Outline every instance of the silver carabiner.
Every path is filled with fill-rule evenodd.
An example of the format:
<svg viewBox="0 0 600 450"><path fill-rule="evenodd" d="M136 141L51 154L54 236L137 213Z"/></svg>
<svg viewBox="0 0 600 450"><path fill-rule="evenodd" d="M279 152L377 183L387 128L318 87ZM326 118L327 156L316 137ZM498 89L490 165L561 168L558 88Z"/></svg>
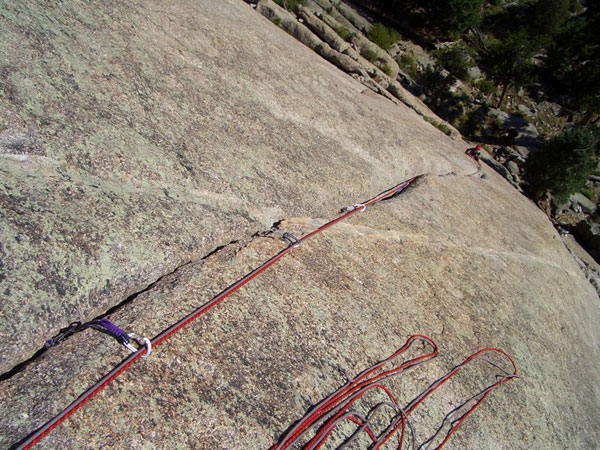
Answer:
<svg viewBox="0 0 600 450"><path fill-rule="evenodd" d="M152 351L152 346L151 341L147 338L138 336L133 333L127 334L128 338L135 341L139 346L139 348L136 348L128 342L123 342L123 345L133 353L137 353L142 347L146 347L146 353L141 358L145 358L149 357Z"/></svg>
<svg viewBox="0 0 600 450"><path fill-rule="evenodd" d="M297 248L301 246L301 241L297 238L291 233L285 231L282 235L282 239L288 241L293 248Z"/></svg>

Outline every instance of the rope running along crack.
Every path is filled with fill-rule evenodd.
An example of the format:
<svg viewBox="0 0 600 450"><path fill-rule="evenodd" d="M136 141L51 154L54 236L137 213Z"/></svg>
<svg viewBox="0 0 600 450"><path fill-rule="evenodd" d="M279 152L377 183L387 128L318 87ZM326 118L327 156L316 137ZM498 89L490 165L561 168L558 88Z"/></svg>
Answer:
<svg viewBox="0 0 600 450"><path fill-rule="evenodd" d="M152 348L156 348L175 334L200 317L274 265L295 248L311 238L338 223L382 201L390 199L400 194L417 181L422 175L418 175L394 186L366 201L344 209L343 214L300 238L296 238L286 232L282 237L290 242L288 246L205 303L159 334L150 341ZM38 443L69 417L82 407L146 354L146 348L142 347L136 353L132 353L95 384L83 393L61 412L17 443L13 444L9 449L29 449Z"/></svg>

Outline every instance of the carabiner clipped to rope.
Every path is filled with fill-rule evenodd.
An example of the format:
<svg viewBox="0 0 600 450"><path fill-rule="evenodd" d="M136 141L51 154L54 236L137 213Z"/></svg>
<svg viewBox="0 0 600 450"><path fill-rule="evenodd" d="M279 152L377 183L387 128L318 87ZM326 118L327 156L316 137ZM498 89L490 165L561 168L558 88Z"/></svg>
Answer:
<svg viewBox="0 0 600 450"><path fill-rule="evenodd" d="M141 357L144 358L150 356L152 349L151 341L147 338L138 336L133 333L127 333L116 325L111 322L108 319L104 318L96 322L93 327L99 331L103 332L112 336L125 347L133 353L138 352L142 347L146 347L146 353ZM132 345L132 341L136 342L139 347L139 349Z"/></svg>
<svg viewBox="0 0 600 450"><path fill-rule="evenodd" d="M341 212L344 213L346 213L359 209L360 207L361 211L359 212L363 212L366 210L367 206L363 203L359 203L352 206L342 208Z"/></svg>
<svg viewBox="0 0 600 450"><path fill-rule="evenodd" d="M139 348L136 348L129 343L123 345L127 348L133 353L135 353L145 346L146 352L141 358L145 358L149 357L152 351L152 345L150 339L143 337L139 337L132 333L127 334L129 339L134 341L138 344Z"/></svg>
<svg viewBox="0 0 600 450"><path fill-rule="evenodd" d="M275 227L272 227L269 231L268 233L272 233L277 235L283 240L288 242L293 248L297 248L301 246L301 240L296 237L291 233L282 231Z"/></svg>
<svg viewBox="0 0 600 450"><path fill-rule="evenodd" d="M282 239L285 240L290 243L290 244L293 248L297 248L301 246L301 241L297 238L291 233L285 231L282 235Z"/></svg>
<svg viewBox="0 0 600 450"><path fill-rule="evenodd" d="M138 352L142 347L146 347L146 352L141 358L146 358L151 354L152 348L151 342L148 338L140 337L132 333L127 333L107 319L104 318L84 323L77 321L73 322L63 329L54 337L46 342L44 346L45 350L57 345L71 336L88 328L91 328L114 337L120 343L133 353ZM138 348L132 345L132 341L138 344Z"/></svg>

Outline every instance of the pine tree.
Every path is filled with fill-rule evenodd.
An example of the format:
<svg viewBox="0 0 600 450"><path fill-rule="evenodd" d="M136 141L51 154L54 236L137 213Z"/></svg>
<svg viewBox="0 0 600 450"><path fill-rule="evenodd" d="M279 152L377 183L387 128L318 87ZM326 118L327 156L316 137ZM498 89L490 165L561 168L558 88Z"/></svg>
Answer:
<svg viewBox="0 0 600 450"><path fill-rule="evenodd" d="M597 163L595 154L596 138L590 130L575 127L567 129L561 134L548 141L538 150L530 155L526 165L526 177L537 192L550 191L555 199L560 203L566 201L570 195L583 188L589 176L595 170Z"/></svg>
<svg viewBox="0 0 600 450"><path fill-rule="evenodd" d="M584 14L571 20L557 37L549 52L546 66L551 77L555 81L560 92L566 96L566 103L569 108L582 114L584 124L600 114L600 34L598 30L600 26L600 6L592 1Z"/></svg>
<svg viewBox="0 0 600 450"><path fill-rule="evenodd" d="M503 87L502 93L497 107L501 106L509 85L520 86L530 83L533 72L533 61L532 59L537 47L525 30L521 30L507 35L504 40L498 41L492 45L488 53L485 57L486 68L494 82Z"/></svg>
<svg viewBox="0 0 600 450"><path fill-rule="evenodd" d="M447 3L447 12L449 12L448 22L449 22L451 28L450 32L455 32L461 34L469 29L476 28L480 25L482 18L482 12L483 0L447 0L447 2L440 2L442 4Z"/></svg>

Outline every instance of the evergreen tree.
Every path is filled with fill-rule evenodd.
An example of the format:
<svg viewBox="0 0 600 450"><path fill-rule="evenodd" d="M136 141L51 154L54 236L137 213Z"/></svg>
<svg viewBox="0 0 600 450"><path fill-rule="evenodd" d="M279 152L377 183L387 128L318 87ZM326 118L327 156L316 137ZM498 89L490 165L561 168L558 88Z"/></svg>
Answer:
<svg viewBox="0 0 600 450"><path fill-rule="evenodd" d="M494 81L503 88L498 107L501 106L507 90L509 86L522 86L530 83L533 75L533 56L537 49L537 47L525 30L520 31L508 34L504 40L495 42L491 47L488 53L484 58L486 68L492 79Z"/></svg>
<svg viewBox="0 0 600 450"><path fill-rule="evenodd" d="M533 34L540 36L546 36L549 40L553 36L558 35L569 18L570 11L572 0L539 0L532 6L531 30Z"/></svg>
<svg viewBox="0 0 600 450"><path fill-rule="evenodd" d="M548 141L537 151L530 155L526 165L526 176L532 186L537 192L550 191L555 199L560 203L566 201L570 195L583 188L589 176L597 166L597 162L595 154L596 138L590 130L582 128L568 128L560 135Z"/></svg>
<svg viewBox="0 0 600 450"><path fill-rule="evenodd" d="M570 21L556 38L554 44L549 52L546 66L551 77L555 82L560 92L566 96L566 106L572 110L582 113L584 118L584 124L600 113L600 32L600 8L597 3L592 2L584 14Z"/></svg>
<svg viewBox="0 0 600 450"><path fill-rule="evenodd" d="M465 30L476 28L481 24L483 0L447 0L439 2L442 5L447 4L446 8L447 17L447 21L450 27L451 32L462 34Z"/></svg>

